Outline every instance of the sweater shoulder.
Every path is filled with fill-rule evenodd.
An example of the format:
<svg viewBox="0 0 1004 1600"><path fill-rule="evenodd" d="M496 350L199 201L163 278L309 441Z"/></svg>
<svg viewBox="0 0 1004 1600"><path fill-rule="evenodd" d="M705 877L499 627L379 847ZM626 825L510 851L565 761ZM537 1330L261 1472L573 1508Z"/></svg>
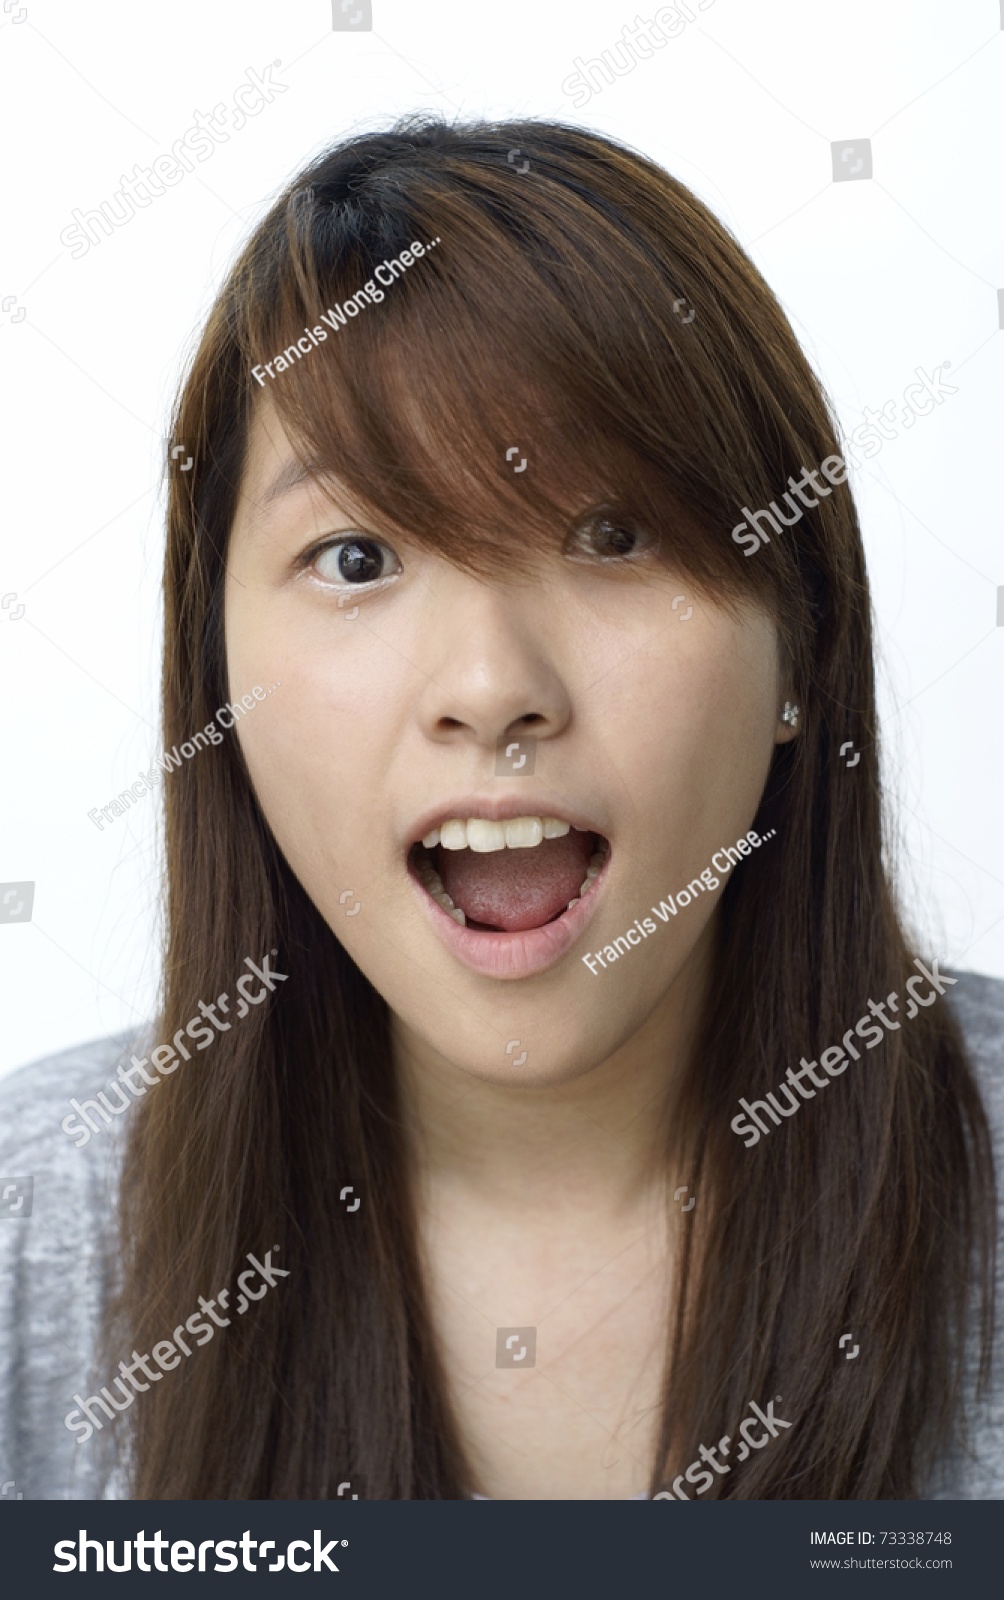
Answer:
<svg viewBox="0 0 1004 1600"><path fill-rule="evenodd" d="M116 1070L140 1046L147 1028L93 1041L33 1062L0 1081L0 1474L27 1499L104 1498L110 1493L107 1464L96 1449L78 1448L62 1419L73 1408L75 1391L88 1392L109 1282L108 1268L117 1217L118 1177L126 1115L103 1117L95 1097L117 1082ZM73 1101L91 1111L92 1132L75 1111Z"/></svg>

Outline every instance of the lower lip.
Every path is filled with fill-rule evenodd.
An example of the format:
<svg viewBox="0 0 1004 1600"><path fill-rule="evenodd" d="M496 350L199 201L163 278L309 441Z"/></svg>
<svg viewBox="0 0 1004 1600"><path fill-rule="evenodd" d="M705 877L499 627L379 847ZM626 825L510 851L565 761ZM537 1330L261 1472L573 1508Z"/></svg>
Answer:
<svg viewBox="0 0 1004 1600"><path fill-rule="evenodd" d="M555 920L537 929L508 933L485 933L459 924L431 897L411 870L408 875L439 939L461 963L476 973L496 979L518 979L544 972L559 962L579 939L592 919L600 892L608 871L610 855L586 896Z"/></svg>

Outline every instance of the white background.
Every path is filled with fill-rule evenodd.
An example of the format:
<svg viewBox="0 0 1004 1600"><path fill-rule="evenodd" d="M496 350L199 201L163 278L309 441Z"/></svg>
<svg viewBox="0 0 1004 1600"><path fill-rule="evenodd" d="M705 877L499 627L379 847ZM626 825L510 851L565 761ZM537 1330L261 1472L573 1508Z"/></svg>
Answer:
<svg viewBox="0 0 1004 1600"><path fill-rule="evenodd" d="M163 506L162 461L168 406L186 353L235 249L270 198L309 155L338 138L425 108L463 117L555 116L608 132L653 157L694 189L740 238L781 300L847 431L914 382L915 368L941 365L957 390L854 475L876 605L887 783L896 805L902 889L923 950L980 971L1004 976L1002 628L996 625L997 586L1004 583L1004 513L1001 508L1002 362L997 286L1004 283L1001 225L1004 38L999 0L841 0L716 0L666 46L576 110L562 88L576 56L597 57L637 15L637 0L512 0L494 8L467 0L374 0L372 32L332 32L331 0L177 0L170 6L137 6L134 0L5 0L0 37L6 236L0 268L0 341L4 470L0 593L17 595L0 614L2 797L0 883L35 882L32 922L0 925L0 1071L148 1017L157 992L158 800L149 797L100 834L88 819L156 756ZM74 208L95 209L137 164L147 165L258 68L288 87L195 170L76 261L59 239ZM872 138L874 178L833 183L830 141Z"/></svg>

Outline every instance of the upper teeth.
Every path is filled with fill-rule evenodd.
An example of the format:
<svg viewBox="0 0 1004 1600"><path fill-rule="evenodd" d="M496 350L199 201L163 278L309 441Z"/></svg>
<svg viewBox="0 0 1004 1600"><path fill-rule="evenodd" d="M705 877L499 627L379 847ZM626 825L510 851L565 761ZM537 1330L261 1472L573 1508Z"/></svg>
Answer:
<svg viewBox="0 0 1004 1600"><path fill-rule="evenodd" d="M428 850L440 845L447 850L460 850L468 848L481 854L508 848L523 848L536 846L544 839L565 836L570 830L570 824L562 819L551 817L527 816L501 821L492 821L482 818L450 819L423 837L422 843Z"/></svg>

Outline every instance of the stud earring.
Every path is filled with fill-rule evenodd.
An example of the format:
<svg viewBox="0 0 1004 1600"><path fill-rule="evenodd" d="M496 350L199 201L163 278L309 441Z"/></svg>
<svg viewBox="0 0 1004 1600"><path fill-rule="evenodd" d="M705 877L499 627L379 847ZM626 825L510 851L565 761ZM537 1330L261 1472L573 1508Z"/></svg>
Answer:
<svg viewBox="0 0 1004 1600"><path fill-rule="evenodd" d="M789 701L785 701L781 715L782 722L794 728L797 724L800 714L800 707L795 703Z"/></svg>

